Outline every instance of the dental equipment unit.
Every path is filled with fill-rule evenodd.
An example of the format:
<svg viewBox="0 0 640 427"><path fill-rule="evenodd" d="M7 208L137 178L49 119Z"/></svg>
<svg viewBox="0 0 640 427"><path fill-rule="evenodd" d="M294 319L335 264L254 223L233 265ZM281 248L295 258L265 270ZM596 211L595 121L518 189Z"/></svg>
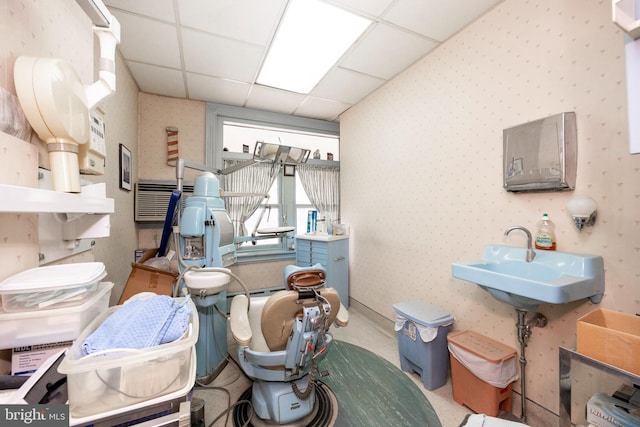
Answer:
<svg viewBox="0 0 640 427"><path fill-rule="evenodd" d="M177 245L181 273L177 285L179 290L183 283L191 295L197 308L200 325L198 340L196 346L197 363L196 376L200 381L207 383L218 375L226 365L227 343L226 311L227 311L226 294L227 286L230 280L228 272L213 271L209 269L226 267L236 263L236 255L233 226L221 197L218 178L212 172L205 172L195 179L193 195L185 200L185 208L179 220L179 241ZM179 166L183 164L178 160Z"/></svg>
<svg viewBox="0 0 640 427"><path fill-rule="evenodd" d="M233 227L220 192L219 179L205 166L195 164L179 159L176 163L177 191L181 191L184 166L204 172L195 179L193 194L184 201L185 207L182 213L176 208L179 226L174 234L178 250L179 266L181 273L177 282L177 292L185 291L191 294L198 311L200 327L196 350L197 360L196 377L200 383L208 383L216 377L227 364L227 287L233 277L248 292L243 282L226 268L236 262L236 250Z"/></svg>
<svg viewBox="0 0 640 427"><path fill-rule="evenodd" d="M259 162L272 162L272 175L284 164L305 162L309 155L309 150L257 141L252 159L222 170L217 170L179 158L176 163L177 192L182 192L182 183L185 167L203 172L195 179L193 194L184 201L184 211L175 210L179 231L174 233L181 274L177 282L177 292L186 290L191 295L198 310L200 326L198 341L196 345L197 363L196 377L206 384L216 377L227 364L227 289L231 278L237 280L244 289L248 299L249 292L241 280L225 268L236 263L236 244L244 242L283 236L294 229L293 227L280 227L276 229L258 229L264 213L262 212L255 230L250 237L235 237L234 227L226 210L217 175L225 175ZM247 195L243 193L224 193L226 197ZM174 215L170 207L168 215ZM264 197L268 195L257 194Z"/></svg>
<svg viewBox="0 0 640 427"><path fill-rule="evenodd" d="M96 108L98 104L115 92L116 83L115 68L115 50L120 41L120 25L117 19L111 15L101 0L76 0L78 4L93 21L93 29L100 43L100 59L99 80L89 85L85 86L74 68L62 59L24 56L17 57L14 67L14 77L17 95L28 121L40 138L46 143L53 180L53 190L74 193L81 193L80 174L81 165L94 165L87 169L83 166L84 173L103 174L106 151L102 144L92 144L90 136L90 112Z"/></svg>

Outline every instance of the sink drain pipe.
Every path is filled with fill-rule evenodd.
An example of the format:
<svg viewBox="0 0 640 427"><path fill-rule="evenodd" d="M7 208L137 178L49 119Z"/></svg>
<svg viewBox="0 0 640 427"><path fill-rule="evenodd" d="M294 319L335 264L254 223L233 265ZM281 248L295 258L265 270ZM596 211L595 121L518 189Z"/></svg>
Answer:
<svg viewBox="0 0 640 427"><path fill-rule="evenodd" d="M528 311L516 309L518 317L517 325L518 340L520 344L520 356L519 358L521 370L521 420L525 423L527 417L526 412L526 377L525 368L527 363L525 354L525 350L532 332L532 327L537 327L544 328L547 324L547 319L543 314L535 312L530 319L525 318Z"/></svg>

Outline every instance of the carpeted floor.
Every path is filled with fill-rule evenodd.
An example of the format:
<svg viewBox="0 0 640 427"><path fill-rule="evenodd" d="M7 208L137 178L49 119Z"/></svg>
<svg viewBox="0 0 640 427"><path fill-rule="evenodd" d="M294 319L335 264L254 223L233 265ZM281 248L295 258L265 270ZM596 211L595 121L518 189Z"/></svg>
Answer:
<svg viewBox="0 0 640 427"><path fill-rule="evenodd" d="M441 423L433 408L416 384L399 369L384 359L367 350L352 344L336 341L331 351L319 367L322 370L328 370L329 375L321 379L335 394L338 404L338 414L335 426L346 427L377 426L393 426L397 427L408 426L441 427Z"/></svg>
<svg viewBox="0 0 640 427"><path fill-rule="evenodd" d="M392 425L396 427L443 427L432 406L417 385L397 367L383 358L357 345L335 340L329 353L319 366L319 371L327 371L328 375L318 379L328 386L335 397L337 405L337 415L334 414L336 427L387 427ZM251 383L240 371L234 363L228 363L222 373L208 387L196 387L195 396L205 401L205 426L211 425L214 417L221 414L239 400ZM234 425L231 410L228 421L224 415L212 425L229 427Z"/></svg>

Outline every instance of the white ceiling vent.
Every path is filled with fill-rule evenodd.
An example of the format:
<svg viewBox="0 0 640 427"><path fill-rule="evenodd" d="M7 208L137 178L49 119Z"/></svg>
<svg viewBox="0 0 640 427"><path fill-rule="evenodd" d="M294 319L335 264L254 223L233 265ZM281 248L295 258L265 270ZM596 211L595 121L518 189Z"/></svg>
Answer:
<svg viewBox="0 0 640 427"><path fill-rule="evenodd" d="M176 189L176 182L167 180L149 180L141 179L135 185L135 202L134 209L136 222L164 222L166 215L172 191ZM181 210L183 207L185 198L191 196L193 192L193 183L183 183L183 193L181 199Z"/></svg>

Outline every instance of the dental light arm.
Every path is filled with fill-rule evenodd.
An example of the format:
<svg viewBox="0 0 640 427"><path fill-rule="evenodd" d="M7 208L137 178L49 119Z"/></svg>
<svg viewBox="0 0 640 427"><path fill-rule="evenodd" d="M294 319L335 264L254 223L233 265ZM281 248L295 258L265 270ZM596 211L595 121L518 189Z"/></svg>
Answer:
<svg viewBox="0 0 640 427"><path fill-rule="evenodd" d="M180 177L180 178L184 178L184 168L187 168L200 171L207 172L211 172L215 174L219 174L220 172L219 170L211 168L205 165L193 162L180 158L179 158L176 164L177 172L176 170L176 175Z"/></svg>
<svg viewBox="0 0 640 427"><path fill-rule="evenodd" d="M98 36L100 48L99 80L86 87L87 107L91 110L95 108L99 103L113 94L116 89L115 60L115 55L116 45L120 43L120 23L114 18L112 25L108 28L94 26L94 33Z"/></svg>
<svg viewBox="0 0 640 427"><path fill-rule="evenodd" d="M90 19L95 26L105 27L109 27L115 18L111 14L101 0L76 0L77 4L81 7Z"/></svg>
<svg viewBox="0 0 640 427"><path fill-rule="evenodd" d="M89 85L85 89L88 109L92 110L102 101L113 94L116 89L115 62L115 55L116 47L120 42L121 27L119 22L108 10L101 0L75 0L78 4L85 12L89 17L94 25L93 29L99 40L100 50L99 80Z"/></svg>

